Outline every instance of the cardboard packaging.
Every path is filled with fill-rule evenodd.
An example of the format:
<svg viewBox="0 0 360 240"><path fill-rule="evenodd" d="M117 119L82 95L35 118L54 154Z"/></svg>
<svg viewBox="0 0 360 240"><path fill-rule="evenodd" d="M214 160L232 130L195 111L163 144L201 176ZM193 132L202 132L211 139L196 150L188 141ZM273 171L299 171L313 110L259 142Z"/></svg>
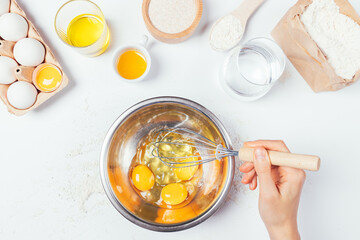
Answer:
<svg viewBox="0 0 360 240"><path fill-rule="evenodd" d="M331 91L335 91L350 85L359 79L360 75L360 69L352 79L344 79L336 75L334 70L327 60L326 56L318 46L315 41L311 38L301 20L301 15L312 2L312 0L299 0L285 15L271 33L276 42L280 45L287 57L310 86L314 92ZM339 7L341 13L351 18L360 25L360 17L350 3L346 0L335 0L335 2Z"/></svg>

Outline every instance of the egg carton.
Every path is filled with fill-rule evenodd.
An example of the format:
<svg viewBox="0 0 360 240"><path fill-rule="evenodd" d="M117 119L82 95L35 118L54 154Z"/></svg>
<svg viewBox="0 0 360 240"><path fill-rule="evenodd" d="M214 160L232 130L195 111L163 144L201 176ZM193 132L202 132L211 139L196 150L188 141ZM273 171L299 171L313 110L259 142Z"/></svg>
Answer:
<svg viewBox="0 0 360 240"><path fill-rule="evenodd" d="M62 80L61 84L55 91L51 92L42 92L37 89L38 93L36 101L32 107L23 110L14 108L9 102L7 98L7 90L11 84L0 84L0 97L6 106L9 112L17 116L23 115L32 110L36 108L62 90L67 86L69 81L67 77L64 73L59 63L50 49L40 35L31 21L27 18L25 13L18 4L15 0L10 0L10 13L16 13L24 17L24 19L28 22L29 28L28 32L27 37L36 39L41 42L44 46L46 51L45 56L43 63L47 63L55 65L61 71L62 75ZM26 67L20 65L14 69L14 73L16 77L17 81L25 81L33 84L32 75L33 72L36 67ZM0 55L10 57L14 59L13 50L14 46L16 42L7 41L0 39Z"/></svg>

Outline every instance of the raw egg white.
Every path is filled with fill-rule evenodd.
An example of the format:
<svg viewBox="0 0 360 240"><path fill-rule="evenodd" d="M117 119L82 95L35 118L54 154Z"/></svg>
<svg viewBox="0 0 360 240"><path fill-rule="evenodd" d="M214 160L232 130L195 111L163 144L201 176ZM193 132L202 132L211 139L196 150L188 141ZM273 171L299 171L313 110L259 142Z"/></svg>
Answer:
<svg viewBox="0 0 360 240"><path fill-rule="evenodd" d="M0 15L2 15L9 12L10 4L10 0L0 0Z"/></svg>
<svg viewBox="0 0 360 240"><path fill-rule="evenodd" d="M35 87L31 84L27 82L22 81L18 81L10 85L10 86L7 91L7 98L10 104L14 107L21 110L26 109L30 107L35 103L37 96L37 91Z"/></svg>
<svg viewBox="0 0 360 240"><path fill-rule="evenodd" d="M45 53L45 48L43 44L37 40L32 38L24 38L16 43L13 51L15 60L20 64L24 66L36 66L40 64L44 61Z"/></svg>
<svg viewBox="0 0 360 240"><path fill-rule="evenodd" d="M18 41L23 38L27 36L29 26L27 21L21 16L19 14L13 13L6 13L0 17L0 36L4 39L10 41Z"/></svg>
<svg viewBox="0 0 360 240"><path fill-rule="evenodd" d="M16 62L16 61L9 57L4 56L0 56L0 84L9 84L13 83L16 79L14 73L14 67L15 69L18 65Z"/></svg>

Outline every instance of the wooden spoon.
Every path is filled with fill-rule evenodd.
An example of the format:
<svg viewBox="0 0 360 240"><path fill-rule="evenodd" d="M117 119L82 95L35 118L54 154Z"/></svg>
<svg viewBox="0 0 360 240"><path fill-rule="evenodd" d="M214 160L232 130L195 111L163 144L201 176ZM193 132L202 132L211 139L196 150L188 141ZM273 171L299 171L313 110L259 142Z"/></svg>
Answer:
<svg viewBox="0 0 360 240"><path fill-rule="evenodd" d="M221 20L228 16L233 16L238 19L244 33L246 26L247 22L250 17L255 11L264 1L265 0L244 0L239 7L232 12L225 16L217 20L213 26L210 35L210 40L215 26L221 22ZM210 41L210 44L214 50L221 51L226 51L232 48L238 44L242 38L242 33L233 43L225 48L218 48L212 44L212 41ZM231 31L235 29L230 29L230 31Z"/></svg>

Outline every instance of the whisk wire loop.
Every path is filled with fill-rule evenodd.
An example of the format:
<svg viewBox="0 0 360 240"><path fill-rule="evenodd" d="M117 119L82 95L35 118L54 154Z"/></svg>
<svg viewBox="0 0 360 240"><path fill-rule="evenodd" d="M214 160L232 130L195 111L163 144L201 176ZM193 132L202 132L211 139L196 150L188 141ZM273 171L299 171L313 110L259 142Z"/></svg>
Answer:
<svg viewBox="0 0 360 240"><path fill-rule="evenodd" d="M154 138L156 139L152 153L153 156L158 158L166 165L173 168L178 168L191 167L211 162L216 160L220 160L227 157L237 155L238 151L231 150L224 147L220 144L216 144L215 142L200 134L188 129L184 128L166 128L155 132ZM205 154L186 156L162 156L159 149L163 144L168 145L182 146L186 147L195 148L198 150L208 152ZM181 136L181 139L174 141L169 141L165 138L172 134L176 134ZM185 160L189 160L191 161L183 161ZM192 160L193 159L199 159L197 160Z"/></svg>

